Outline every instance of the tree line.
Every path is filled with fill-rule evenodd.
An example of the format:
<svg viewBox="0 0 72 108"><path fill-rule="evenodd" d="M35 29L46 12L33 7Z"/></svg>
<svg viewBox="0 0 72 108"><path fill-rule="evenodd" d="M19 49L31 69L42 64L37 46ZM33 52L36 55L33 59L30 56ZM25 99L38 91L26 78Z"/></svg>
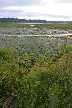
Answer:
<svg viewBox="0 0 72 108"><path fill-rule="evenodd" d="M35 20L29 19L24 19L12 18L7 17L9 18L7 18L3 17L5 18L0 18L0 22L3 23L7 22L11 22L14 23L12 22L17 23L72 23L72 21L50 21L38 19L33 19Z"/></svg>

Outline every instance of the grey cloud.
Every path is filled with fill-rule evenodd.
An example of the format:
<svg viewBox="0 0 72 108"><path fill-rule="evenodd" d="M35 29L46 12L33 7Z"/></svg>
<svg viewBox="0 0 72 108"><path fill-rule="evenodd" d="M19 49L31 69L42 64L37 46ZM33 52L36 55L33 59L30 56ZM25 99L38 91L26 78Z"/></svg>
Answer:
<svg viewBox="0 0 72 108"><path fill-rule="evenodd" d="M18 16L22 11L20 10L8 10L0 9L0 17L16 17L17 19ZM18 15L17 15L17 14L18 14Z"/></svg>
<svg viewBox="0 0 72 108"><path fill-rule="evenodd" d="M2 0L0 3L0 7L4 7L13 6L27 6L34 5L43 4L42 0L10 0L12 1L8 0Z"/></svg>
<svg viewBox="0 0 72 108"><path fill-rule="evenodd" d="M9 13L14 13L18 12L18 13L23 11L19 9L20 10L10 10L0 9L0 13L6 13L4 14Z"/></svg>
<svg viewBox="0 0 72 108"><path fill-rule="evenodd" d="M14 3L16 5L18 5L21 6L19 5L24 6L34 5L37 4L42 3L41 0L15 0Z"/></svg>
<svg viewBox="0 0 72 108"><path fill-rule="evenodd" d="M13 4L9 1L2 0L1 2L0 0L0 7L12 6L11 5Z"/></svg>
<svg viewBox="0 0 72 108"><path fill-rule="evenodd" d="M43 16L46 18L53 18L56 19L54 18L66 19L70 19L71 16L58 15L46 14L39 14L41 13L37 14Z"/></svg>
<svg viewBox="0 0 72 108"><path fill-rule="evenodd" d="M55 18L53 19L57 18L64 19L68 19L66 20L70 19L71 16L58 15L46 14L38 13L30 12L26 12L25 15L27 18L35 17L37 19L39 17L45 17L46 19L49 18Z"/></svg>
<svg viewBox="0 0 72 108"><path fill-rule="evenodd" d="M27 19L32 19L30 18L38 19L42 19L43 16L46 20L48 18L51 19L49 18L56 19L63 19L67 20L70 19L71 16L67 16L59 15L45 14L41 13L30 12L26 12L18 10L15 11L11 10L10 11L8 10L4 11L0 11L0 17L10 17L19 18L19 16L24 18ZM13 13L13 14L12 15L12 13Z"/></svg>
<svg viewBox="0 0 72 108"><path fill-rule="evenodd" d="M7 11L4 13L5 12L1 13L0 14L1 19L3 17L7 17L5 18L9 17L14 18L12 17L17 18L18 18L19 15L20 17L20 13L18 12L13 12L13 13L9 11Z"/></svg>
<svg viewBox="0 0 72 108"><path fill-rule="evenodd" d="M37 16L35 17L39 16L43 16L47 18L51 18L49 17L54 18L59 18L70 19L71 16L58 15L47 14L37 13L32 12L28 12L25 14L29 17Z"/></svg>
<svg viewBox="0 0 72 108"><path fill-rule="evenodd" d="M44 16L49 17L55 18L59 18L70 19L71 16L57 15L48 14L44 14Z"/></svg>
<svg viewBox="0 0 72 108"><path fill-rule="evenodd" d="M23 12L20 10L8 10L7 12L7 10L4 12L16 13Z"/></svg>

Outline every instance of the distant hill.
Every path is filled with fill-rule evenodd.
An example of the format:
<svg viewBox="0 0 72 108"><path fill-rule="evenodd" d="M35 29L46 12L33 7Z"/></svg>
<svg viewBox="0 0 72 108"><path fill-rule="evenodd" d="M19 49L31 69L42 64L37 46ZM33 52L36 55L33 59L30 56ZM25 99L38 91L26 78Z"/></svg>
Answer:
<svg viewBox="0 0 72 108"><path fill-rule="evenodd" d="M0 22L4 23L5 22L18 23L70 23L71 25L72 21L53 21L41 20L34 20L28 19L30 20L24 19L12 18L8 18L10 17L6 18L0 18Z"/></svg>

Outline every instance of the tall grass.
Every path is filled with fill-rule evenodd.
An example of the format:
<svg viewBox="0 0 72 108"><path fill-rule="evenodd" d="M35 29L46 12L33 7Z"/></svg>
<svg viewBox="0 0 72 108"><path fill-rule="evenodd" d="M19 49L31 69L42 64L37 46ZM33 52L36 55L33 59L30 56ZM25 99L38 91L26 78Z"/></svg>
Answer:
<svg viewBox="0 0 72 108"><path fill-rule="evenodd" d="M0 107L4 106L3 105L3 104L9 96L16 96L17 98L14 104L15 104L15 108L71 108L72 106L72 47L64 45L65 46L61 47L59 51L50 58L49 57L50 63L48 60L49 55L40 55L40 59L36 61L34 61L34 63L31 67L30 62L31 64L30 59L26 58L28 65L27 63L27 67L25 67L25 58L22 62L19 58L15 58L15 56L12 52L12 51L8 49L4 49L0 48L0 86Z"/></svg>

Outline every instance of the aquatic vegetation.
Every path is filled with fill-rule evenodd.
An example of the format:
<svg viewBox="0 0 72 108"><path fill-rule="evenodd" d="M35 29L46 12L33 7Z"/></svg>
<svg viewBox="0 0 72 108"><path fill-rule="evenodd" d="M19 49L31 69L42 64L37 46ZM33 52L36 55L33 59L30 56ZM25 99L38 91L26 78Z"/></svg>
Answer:
<svg viewBox="0 0 72 108"><path fill-rule="evenodd" d="M0 35L0 106L1 108L5 106L11 108L11 107L18 108L71 108L72 106L72 38L64 37L50 37L44 36L46 37L40 36L25 37L11 36L4 36ZM39 24L38 27L42 27ZM37 25L33 26L36 27ZM38 30L40 31L41 28ZM29 25L25 26L26 27ZM46 30L48 29L43 29Z"/></svg>

